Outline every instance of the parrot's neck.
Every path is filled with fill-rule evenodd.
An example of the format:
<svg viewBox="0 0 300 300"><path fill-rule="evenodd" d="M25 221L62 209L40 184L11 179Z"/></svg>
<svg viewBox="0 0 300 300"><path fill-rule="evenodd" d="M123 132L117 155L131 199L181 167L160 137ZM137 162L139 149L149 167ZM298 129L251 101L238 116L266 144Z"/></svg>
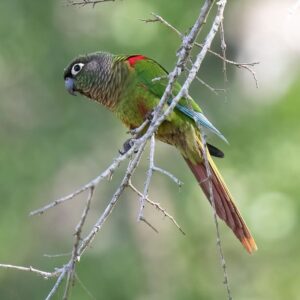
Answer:
<svg viewBox="0 0 300 300"><path fill-rule="evenodd" d="M97 80L94 83L89 92L88 97L99 102L106 107L112 111L114 111L117 105L121 98L125 86L128 82L129 77L129 71L127 65L119 61L114 61L112 57L111 59L105 62L102 69L96 75Z"/></svg>

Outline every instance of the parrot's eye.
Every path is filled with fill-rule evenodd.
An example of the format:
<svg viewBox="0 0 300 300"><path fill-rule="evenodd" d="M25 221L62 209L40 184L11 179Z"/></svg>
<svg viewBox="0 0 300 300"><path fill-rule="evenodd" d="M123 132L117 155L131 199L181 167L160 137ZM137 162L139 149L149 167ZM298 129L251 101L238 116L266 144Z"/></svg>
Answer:
<svg viewBox="0 0 300 300"><path fill-rule="evenodd" d="M80 72L84 65L83 63L76 63L78 64L74 64L71 70L71 74L74 76L75 76Z"/></svg>

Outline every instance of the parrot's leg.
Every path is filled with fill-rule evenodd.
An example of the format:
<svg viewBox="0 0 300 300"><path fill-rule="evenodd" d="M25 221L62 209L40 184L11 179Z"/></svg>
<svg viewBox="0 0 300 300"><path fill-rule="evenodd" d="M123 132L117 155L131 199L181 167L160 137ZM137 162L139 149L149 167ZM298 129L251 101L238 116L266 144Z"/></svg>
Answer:
<svg viewBox="0 0 300 300"><path fill-rule="evenodd" d="M142 125L140 127L134 128L129 130L129 133L135 137L136 138L137 138L141 137L144 133L143 129L151 122L153 118L154 110L150 110L144 117L144 121ZM147 120L147 124L146 122ZM142 127L144 128L141 128Z"/></svg>
<svg viewBox="0 0 300 300"><path fill-rule="evenodd" d="M123 155L129 151L133 145L133 143L134 143L132 138L130 138L126 140L123 145L122 149L120 150L119 151L120 154ZM137 150L133 152L135 153L139 152L137 151Z"/></svg>

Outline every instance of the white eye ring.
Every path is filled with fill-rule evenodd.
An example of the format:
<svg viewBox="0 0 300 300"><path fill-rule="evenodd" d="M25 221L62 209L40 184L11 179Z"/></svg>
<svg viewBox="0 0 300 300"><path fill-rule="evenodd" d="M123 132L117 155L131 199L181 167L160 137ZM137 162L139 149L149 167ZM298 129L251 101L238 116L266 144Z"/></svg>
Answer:
<svg viewBox="0 0 300 300"><path fill-rule="evenodd" d="M76 76L82 69L84 65L83 63L77 63L75 64L74 64L71 70L71 74L74 76Z"/></svg>

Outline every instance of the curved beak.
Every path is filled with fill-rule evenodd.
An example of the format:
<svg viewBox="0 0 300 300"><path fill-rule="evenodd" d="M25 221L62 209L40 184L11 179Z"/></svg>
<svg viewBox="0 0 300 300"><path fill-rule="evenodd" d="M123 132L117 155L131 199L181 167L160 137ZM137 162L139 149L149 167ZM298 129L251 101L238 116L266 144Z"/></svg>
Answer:
<svg viewBox="0 0 300 300"><path fill-rule="evenodd" d="M75 89L74 80L71 78L67 77L66 79L65 77L65 87L70 94L74 96L76 96Z"/></svg>

